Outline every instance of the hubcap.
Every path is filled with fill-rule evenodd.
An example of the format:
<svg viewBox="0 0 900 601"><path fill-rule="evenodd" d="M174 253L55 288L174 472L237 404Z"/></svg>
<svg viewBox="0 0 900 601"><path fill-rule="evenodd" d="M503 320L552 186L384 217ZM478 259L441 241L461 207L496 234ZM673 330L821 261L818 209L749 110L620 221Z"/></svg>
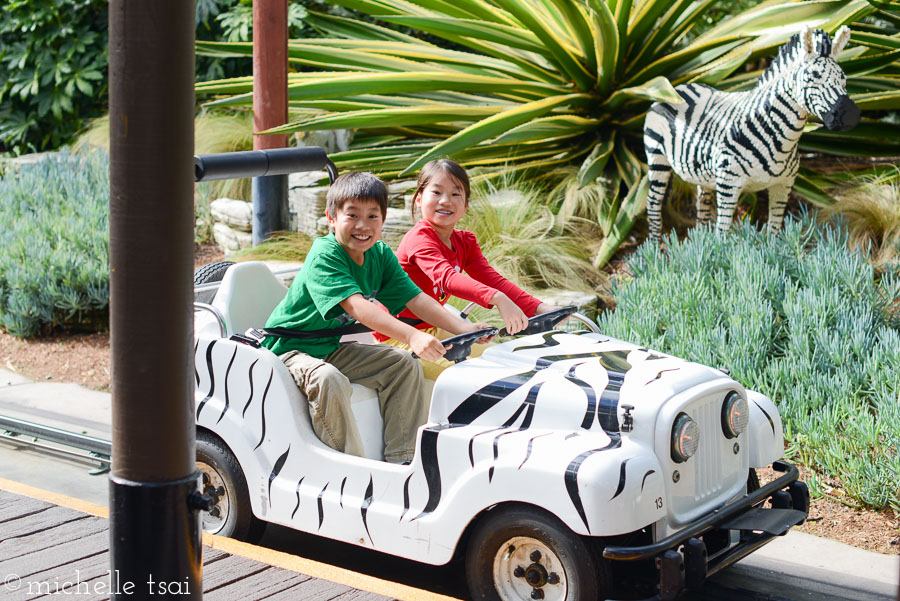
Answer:
<svg viewBox="0 0 900 601"><path fill-rule="evenodd" d="M567 594L567 579L561 562L556 554L544 543L532 537L514 537L506 542L496 553L493 563L493 580L497 591L502 601L528 601L532 600L557 601L565 601Z"/></svg>
<svg viewBox="0 0 900 601"><path fill-rule="evenodd" d="M201 473L202 479L202 494L210 496L214 500L215 506L209 511L201 511L201 523L203 531L213 534L220 532L227 521L230 509L229 496L223 478L213 467L205 463L197 462L197 467Z"/></svg>

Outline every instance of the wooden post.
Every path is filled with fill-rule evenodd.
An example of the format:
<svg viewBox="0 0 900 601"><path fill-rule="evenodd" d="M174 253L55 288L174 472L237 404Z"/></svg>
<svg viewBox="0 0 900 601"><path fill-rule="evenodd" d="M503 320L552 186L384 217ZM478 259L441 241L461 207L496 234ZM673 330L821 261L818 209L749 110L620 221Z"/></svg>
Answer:
<svg viewBox="0 0 900 601"><path fill-rule="evenodd" d="M287 0L253 0L253 91L254 132L258 132L287 123L288 113L287 90L287 48L288 30L287 23L288 5ZM287 219L287 175L254 178L252 187L253 207L252 237L254 246L269 237L272 232L285 228ZM287 146L287 135L262 135L254 134L254 150L281 148Z"/></svg>

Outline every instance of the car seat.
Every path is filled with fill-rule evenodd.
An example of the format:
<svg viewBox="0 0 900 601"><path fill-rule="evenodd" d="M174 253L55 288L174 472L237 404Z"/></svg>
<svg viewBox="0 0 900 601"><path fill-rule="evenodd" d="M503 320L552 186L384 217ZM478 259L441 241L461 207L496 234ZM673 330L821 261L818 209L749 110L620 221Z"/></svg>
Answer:
<svg viewBox="0 0 900 601"><path fill-rule="evenodd" d="M248 329L263 327L270 314L287 293L287 288L263 262L246 262L234 264L226 271L211 304L221 315L225 328L225 337L243 333ZM377 392L358 384L352 384L351 404L367 457L383 461L383 424ZM219 337L219 332L215 317L209 312L196 313L196 330L198 336L204 334ZM364 334L368 337L371 341L371 334Z"/></svg>

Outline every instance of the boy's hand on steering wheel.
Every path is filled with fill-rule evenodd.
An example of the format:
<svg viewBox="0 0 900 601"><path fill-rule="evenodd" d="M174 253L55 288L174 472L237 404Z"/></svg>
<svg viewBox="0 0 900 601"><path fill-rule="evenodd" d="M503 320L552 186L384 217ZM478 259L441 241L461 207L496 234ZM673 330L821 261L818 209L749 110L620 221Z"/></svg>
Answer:
<svg viewBox="0 0 900 601"><path fill-rule="evenodd" d="M501 316L504 321L506 328L508 334L512 335L524 329L528 326L528 319L524 312L507 296L503 292L498 292L491 298L491 303L495 305L499 311Z"/></svg>
<svg viewBox="0 0 900 601"><path fill-rule="evenodd" d="M424 331L418 330L410 337L409 343L410 350L419 357L426 360L433 361L442 358L446 351L440 340Z"/></svg>

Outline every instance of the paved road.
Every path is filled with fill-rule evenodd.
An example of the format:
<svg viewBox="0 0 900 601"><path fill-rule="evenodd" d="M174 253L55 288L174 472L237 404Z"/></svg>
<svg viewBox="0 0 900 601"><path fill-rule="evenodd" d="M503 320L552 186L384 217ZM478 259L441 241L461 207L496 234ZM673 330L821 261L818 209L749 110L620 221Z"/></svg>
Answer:
<svg viewBox="0 0 900 601"><path fill-rule="evenodd" d="M869 553L831 541L795 532L791 532L717 575L691 601L894 601L897 597L897 583L900 572L900 557ZM110 438L108 394L89 391L71 384L34 383L0 368L0 415L8 415L106 439ZM466 594L462 571L458 566L433 567L383 555L376 552L271 526L262 543L269 547L463 599ZM96 465L32 449L0 438L0 477L108 506L107 477L88 474Z"/></svg>
<svg viewBox="0 0 900 601"><path fill-rule="evenodd" d="M893 576L886 575L879 580L854 576L854 569L847 569L849 548L831 541L815 540L820 546L810 548L807 535L792 533L712 578L704 588L685 601L894 601L899 558L867 554L861 556L862 561L882 560ZM420 564L276 526L270 526L262 542L264 546L367 574L462 599L468 599L461 565L453 565L437 567ZM44 489L108 506L107 477L88 474L97 465L19 446L0 439L0 476ZM808 555L816 554L821 567L811 566Z"/></svg>

